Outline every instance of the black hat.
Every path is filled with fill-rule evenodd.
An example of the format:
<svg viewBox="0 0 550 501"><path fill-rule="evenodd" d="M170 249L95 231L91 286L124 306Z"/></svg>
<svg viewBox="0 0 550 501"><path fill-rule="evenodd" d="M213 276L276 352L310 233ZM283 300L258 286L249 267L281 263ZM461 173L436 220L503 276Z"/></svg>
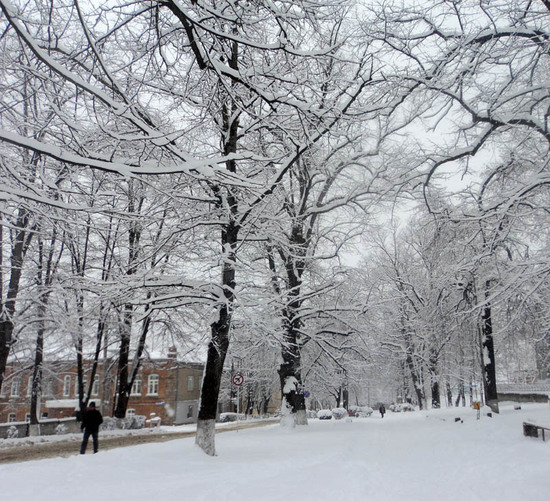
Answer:
<svg viewBox="0 0 550 501"><path fill-rule="evenodd" d="M95 403L96 402L92 401L89 403L89 407L95 407Z"/></svg>

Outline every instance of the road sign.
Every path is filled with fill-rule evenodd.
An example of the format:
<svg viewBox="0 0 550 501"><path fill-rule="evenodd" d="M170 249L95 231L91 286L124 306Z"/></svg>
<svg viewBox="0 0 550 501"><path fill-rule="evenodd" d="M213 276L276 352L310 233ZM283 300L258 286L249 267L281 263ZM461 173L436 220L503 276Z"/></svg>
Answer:
<svg viewBox="0 0 550 501"><path fill-rule="evenodd" d="M237 373L233 376L232 381L232 383L237 386L241 386L244 382L244 377L241 373Z"/></svg>

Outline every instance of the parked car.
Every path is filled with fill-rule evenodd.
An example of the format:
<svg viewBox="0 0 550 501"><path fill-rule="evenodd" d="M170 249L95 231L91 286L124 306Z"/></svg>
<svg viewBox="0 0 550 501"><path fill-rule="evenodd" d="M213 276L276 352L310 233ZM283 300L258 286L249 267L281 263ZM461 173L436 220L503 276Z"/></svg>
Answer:
<svg viewBox="0 0 550 501"><path fill-rule="evenodd" d="M362 418L371 416L374 411L373 410L370 406L349 406L348 409L349 416Z"/></svg>
<svg viewBox="0 0 550 501"><path fill-rule="evenodd" d="M220 413L218 421L221 423L232 422L243 420L246 420L246 415L244 414L240 414L232 412L226 412L224 413Z"/></svg>
<svg viewBox="0 0 550 501"><path fill-rule="evenodd" d="M331 410L327 409L322 409L317 412L317 418L321 420L331 420L333 415Z"/></svg>
<svg viewBox="0 0 550 501"><path fill-rule="evenodd" d="M317 418L317 412L312 410L307 410L306 413L306 415L308 419Z"/></svg>
<svg viewBox="0 0 550 501"><path fill-rule="evenodd" d="M344 408L333 408L331 411L334 418L334 419L339 420L345 418L343 417L348 417L348 411Z"/></svg>

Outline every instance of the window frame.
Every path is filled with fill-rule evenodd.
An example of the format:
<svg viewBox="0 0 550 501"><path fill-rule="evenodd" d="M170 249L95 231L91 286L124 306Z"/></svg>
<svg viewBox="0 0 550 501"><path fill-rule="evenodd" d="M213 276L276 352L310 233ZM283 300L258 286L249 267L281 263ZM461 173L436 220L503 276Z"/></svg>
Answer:
<svg viewBox="0 0 550 501"><path fill-rule="evenodd" d="M151 374L148 376L147 395L158 395L159 389L159 383L160 379L158 374L154 373L156 374Z"/></svg>
<svg viewBox="0 0 550 501"><path fill-rule="evenodd" d="M21 392L21 377L17 377L12 379L11 383L10 392L10 397L19 397Z"/></svg>
<svg viewBox="0 0 550 501"><path fill-rule="evenodd" d="M143 379L142 377L139 373L135 378L132 384L132 386L130 392L130 396L141 396L143 391Z"/></svg>
<svg viewBox="0 0 550 501"><path fill-rule="evenodd" d="M66 397L70 397L71 391L71 375L66 375L64 376L63 385L63 396Z"/></svg>
<svg viewBox="0 0 550 501"><path fill-rule="evenodd" d="M100 381L99 376L98 374L95 374L94 379L91 390L91 395L94 396L98 396L99 394L99 385Z"/></svg>

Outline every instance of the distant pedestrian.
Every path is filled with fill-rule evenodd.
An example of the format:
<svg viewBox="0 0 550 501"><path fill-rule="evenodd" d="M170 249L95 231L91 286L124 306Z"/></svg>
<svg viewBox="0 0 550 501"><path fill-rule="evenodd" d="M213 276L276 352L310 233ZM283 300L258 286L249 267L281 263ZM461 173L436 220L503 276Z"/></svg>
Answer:
<svg viewBox="0 0 550 501"><path fill-rule="evenodd" d="M384 415L386 411L384 404L381 404L379 408L379 413L380 411L381 418L384 418Z"/></svg>
<svg viewBox="0 0 550 501"><path fill-rule="evenodd" d="M95 402L91 401L89 404L88 408L85 412L82 419L81 429L84 433L80 451L80 454L85 454L90 435L92 436L94 453L98 453L98 433L99 427L103 421L103 418L101 414L95 407Z"/></svg>

